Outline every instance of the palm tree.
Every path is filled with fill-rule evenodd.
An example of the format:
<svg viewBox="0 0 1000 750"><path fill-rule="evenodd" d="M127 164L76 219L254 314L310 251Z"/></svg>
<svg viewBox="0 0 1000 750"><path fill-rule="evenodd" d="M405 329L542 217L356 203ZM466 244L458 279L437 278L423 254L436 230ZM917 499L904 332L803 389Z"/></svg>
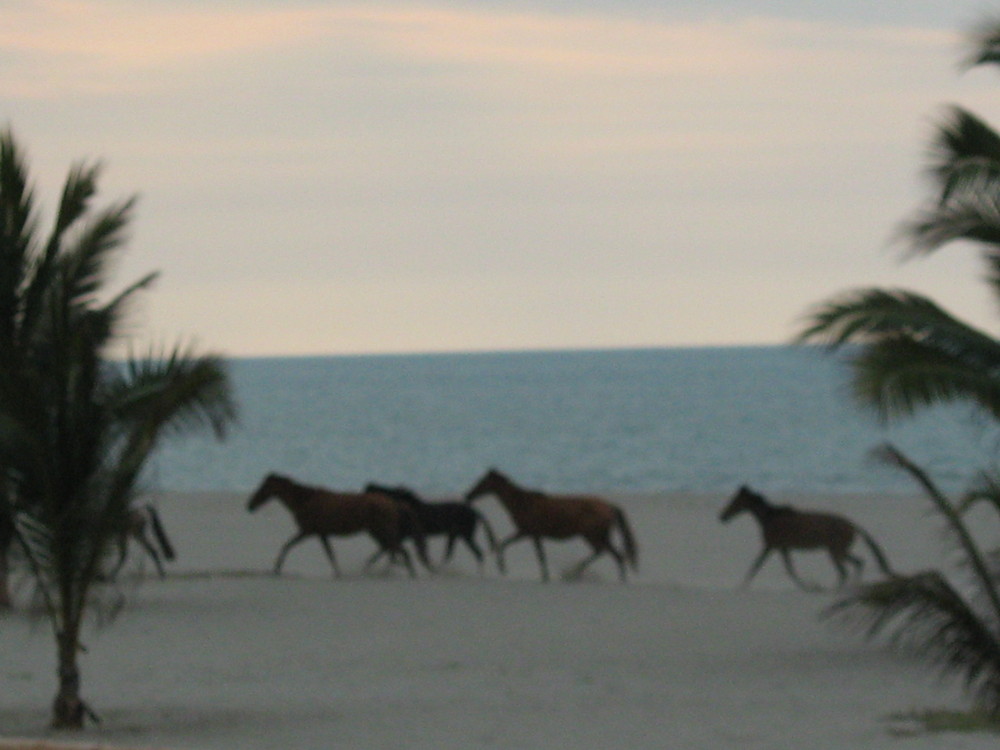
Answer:
<svg viewBox="0 0 1000 750"><path fill-rule="evenodd" d="M178 348L121 363L109 360L108 352L137 293L148 288L156 276L149 275L102 302L110 262L121 248L134 203L131 199L90 215L99 169L95 166L74 166L67 180L51 234L44 242L39 238L37 213L17 144L9 130L0 136L0 495L15 538L36 581L55 638L58 664L58 690L53 705L53 727L81 728L86 717L97 718L80 696L80 632L89 606L97 602L102 565L125 526L129 506L141 488L143 470L162 439L192 428L208 426L221 438L236 413L224 362L215 357L194 355Z"/></svg>
<svg viewBox="0 0 1000 750"><path fill-rule="evenodd" d="M947 402L969 403L989 420L1000 421L1000 340L959 319L923 295L908 290L871 288L848 292L813 309L799 339L839 349L850 345L854 395L886 421L904 418L925 407ZM937 570L894 578L861 588L832 607L835 612L862 613L869 623L869 635L888 631L949 672L961 674L979 703L995 718L1000 718L1000 598L995 555L986 555L963 520L963 511L972 503L986 500L1000 513L1000 481L984 474L961 501L951 502L920 467L890 445L878 451L882 459L906 472L920 485L958 543L969 579L957 587ZM924 255L959 241L976 245L987 268L986 282L1000 299L1000 135L979 118L961 107L951 106L936 129L929 172L933 189L932 197L901 230L912 256ZM1000 63L1000 20L985 22L974 37L969 65Z"/></svg>
<svg viewBox="0 0 1000 750"><path fill-rule="evenodd" d="M903 646L945 672L962 676L965 686L993 722L1000 721L1000 591L997 586L996 554L985 554L964 518L964 511L974 503L987 502L1000 512L1000 478L984 473L960 502L952 502L924 470L893 446L886 444L875 451L876 457L910 475L927 495L962 557L962 581L956 584L938 570L928 570L909 575L898 575L859 588L830 607L826 614L860 621L866 624L869 637L888 631L893 643Z"/></svg>
<svg viewBox="0 0 1000 750"><path fill-rule="evenodd" d="M1000 421L1000 341L957 318L923 295L908 290L871 288L847 292L815 309L800 337L802 341L821 342L835 348L848 344L863 344L853 361L855 395L885 419L911 415L916 409L947 401L969 401ZM986 281L1000 299L1000 136L972 115L955 106L939 127L936 140L938 159L933 168L937 189L935 199L902 229L914 254L930 253L961 239L977 244L988 271Z"/></svg>

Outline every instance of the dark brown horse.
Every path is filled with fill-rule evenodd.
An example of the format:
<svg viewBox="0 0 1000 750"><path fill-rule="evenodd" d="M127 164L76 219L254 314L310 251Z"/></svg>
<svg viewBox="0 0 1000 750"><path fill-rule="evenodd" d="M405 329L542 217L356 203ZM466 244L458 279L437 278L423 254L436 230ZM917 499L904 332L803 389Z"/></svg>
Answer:
<svg viewBox="0 0 1000 750"><path fill-rule="evenodd" d="M406 509L383 495L372 493L343 493L299 484L287 477L270 473L248 501L247 510L252 512L272 498L278 498L291 513L299 529L282 547L275 562L274 573L279 574L285 557L291 548L310 536L316 536L320 541L337 577L340 573L334 552L328 540L328 536L347 536L366 531L381 548L387 550L393 563L398 558L402 559L411 576L416 576L409 554L402 546L406 523L415 521ZM421 534L417 539L418 554L423 562L429 567Z"/></svg>
<svg viewBox="0 0 1000 750"><path fill-rule="evenodd" d="M110 577L113 581L126 561L129 540L133 539L139 543L153 561L160 578L166 577L161 556L170 562L175 559L175 551L166 533L155 506L147 504L143 506L129 509L126 521L126 525L118 539L118 561ZM152 541L147 533L148 528L152 530Z"/></svg>
<svg viewBox="0 0 1000 750"><path fill-rule="evenodd" d="M591 562L605 552L609 553L617 563L621 580L625 581L627 566L637 569L637 545L625 515L620 508L600 498L583 496L551 495L519 487L498 471L491 469L465 494L466 501L470 502L484 495L494 494L506 508L516 529L514 533L497 546L498 561L501 565L504 548L519 540L529 538L533 541L540 566L543 580L548 581L549 576L542 540L546 538L563 540L580 536L588 542L594 552L573 569L571 575L578 577ZM611 542L612 532L617 527L625 548L620 552Z"/></svg>
<svg viewBox="0 0 1000 750"><path fill-rule="evenodd" d="M790 554L791 550L826 549L838 575L838 585L842 586L849 575L845 563L852 565L856 576L860 577L864 562L849 551L855 539L858 535L866 542L882 572L889 576L893 575L884 553L868 533L851 521L841 516L827 513L801 511L788 506L776 506L746 486L742 485L720 514L720 521L726 522L742 512L749 512L761 526L763 549L751 565L742 585L748 585L773 550L778 550L782 556L787 572L801 588L811 588L800 579L793 566Z"/></svg>
<svg viewBox="0 0 1000 750"><path fill-rule="evenodd" d="M477 529L481 526L490 550L496 553L497 543L491 527L486 518L478 511L469 505L454 501L427 502L405 486L390 487L369 482L364 492L374 492L382 494L410 508L416 516L426 537L443 535L447 537L446 546L441 563L450 562L457 539L461 539L475 557L481 573L483 567L484 555L475 538ZM498 567L503 574L502 561L498 558Z"/></svg>

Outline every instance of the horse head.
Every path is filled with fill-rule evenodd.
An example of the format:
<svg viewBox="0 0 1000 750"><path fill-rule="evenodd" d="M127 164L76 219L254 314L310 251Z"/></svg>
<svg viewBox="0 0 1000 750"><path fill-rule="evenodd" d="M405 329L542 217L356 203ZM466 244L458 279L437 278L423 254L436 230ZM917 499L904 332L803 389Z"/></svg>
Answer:
<svg viewBox="0 0 1000 750"><path fill-rule="evenodd" d="M286 477L275 473L272 473L267 475L258 488L249 499L247 506L248 512L253 512L272 497L280 495L293 485L292 481Z"/></svg>
<svg viewBox="0 0 1000 750"><path fill-rule="evenodd" d="M742 512L748 511L763 499L746 485L742 485L731 499L729 503L720 513L719 518L720 522L726 522Z"/></svg>
<svg viewBox="0 0 1000 750"><path fill-rule="evenodd" d="M504 487L509 487L511 483L505 476L495 469L490 468L464 496L465 501L469 503L480 497L491 494L495 494L500 489Z"/></svg>

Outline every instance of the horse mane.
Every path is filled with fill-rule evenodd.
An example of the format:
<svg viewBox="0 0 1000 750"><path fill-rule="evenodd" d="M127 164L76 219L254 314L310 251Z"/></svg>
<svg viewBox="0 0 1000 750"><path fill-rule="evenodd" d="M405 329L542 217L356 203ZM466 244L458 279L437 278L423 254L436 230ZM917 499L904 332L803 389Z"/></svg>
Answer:
<svg viewBox="0 0 1000 750"><path fill-rule="evenodd" d="M389 487L375 483L369 483L365 488L365 492L370 492L385 495L396 501L402 502L411 505L421 505L426 503L416 493L406 486Z"/></svg>
<svg viewBox="0 0 1000 750"><path fill-rule="evenodd" d="M777 505L772 503L765 497L759 493L753 490L748 485L744 485L740 488L740 492L744 494L756 505L760 508L762 514L767 518L778 516L796 514L800 512L791 505Z"/></svg>

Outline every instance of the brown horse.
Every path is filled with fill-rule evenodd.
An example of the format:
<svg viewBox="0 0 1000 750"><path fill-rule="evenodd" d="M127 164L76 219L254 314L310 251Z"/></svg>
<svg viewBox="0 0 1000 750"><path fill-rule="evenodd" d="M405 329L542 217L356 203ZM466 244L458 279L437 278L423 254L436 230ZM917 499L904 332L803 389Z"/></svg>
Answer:
<svg viewBox="0 0 1000 750"><path fill-rule="evenodd" d="M126 561L129 540L134 539L141 545L153 561L160 578L165 578L165 572L161 558L161 554L167 561L175 560L175 551L165 531L155 506L149 504L129 509L125 527L119 536L117 545L119 556L117 564L109 577L114 580ZM157 544L153 544L147 533L147 529L151 529L153 537Z"/></svg>
<svg viewBox="0 0 1000 750"><path fill-rule="evenodd" d="M298 484L287 477L272 473L265 478L248 502L247 509L252 512L272 498L277 497L291 513L299 529L282 547L275 562L274 573L279 575L285 557L291 548L310 536L318 537L337 577L340 573L334 552L328 540L328 536L347 536L366 531L382 549L388 550L391 560L402 559L411 576L416 576L409 554L401 544L408 524L414 520L406 515L410 512L389 498L375 493L343 493ZM422 535L416 535L418 553L422 562L429 567Z"/></svg>
<svg viewBox="0 0 1000 750"><path fill-rule="evenodd" d="M520 488L498 471L491 469L465 494L466 503L488 494L494 494L506 508L517 530L497 546L498 563L502 566L503 549L522 538L532 538L541 569L542 580L547 581L549 576L542 538L562 540L580 536L588 542L594 552L573 569L571 575L579 576L592 561L607 551L617 562L621 579L625 581L627 565L637 570L637 545L625 515L619 507L596 497L574 496L555 496ZM616 526L623 539L624 551L619 551L611 542L611 533Z"/></svg>
<svg viewBox="0 0 1000 750"><path fill-rule="evenodd" d="M893 575L884 553L870 535L853 522L843 517L827 513L799 511L789 506L776 506L746 486L742 485L720 514L720 521L726 522L742 512L749 512L760 525L763 539L763 549L748 570L743 585L748 585L773 550L778 550L782 556L787 572L801 588L811 588L800 579L793 566L790 554L791 550L826 549L838 573L838 585L842 586L847 579L848 573L845 563L850 563L854 568L855 575L859 577L864 564L862 559L849 552L856 535L866 542L882 572L888 576Z"/></svg>

